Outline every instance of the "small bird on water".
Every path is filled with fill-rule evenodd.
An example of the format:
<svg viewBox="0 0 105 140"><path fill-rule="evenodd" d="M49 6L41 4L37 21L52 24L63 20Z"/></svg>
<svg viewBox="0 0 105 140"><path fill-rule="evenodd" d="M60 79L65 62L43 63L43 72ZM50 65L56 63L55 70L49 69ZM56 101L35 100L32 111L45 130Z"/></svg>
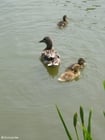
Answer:
<svg viewBox="0 0 105 140"><path fill-rule="evenodd" d="M68 22L67 20L67 16L65 14L62 19L62 20L57 23L58 27L61 29L67 26Z"/></svg>

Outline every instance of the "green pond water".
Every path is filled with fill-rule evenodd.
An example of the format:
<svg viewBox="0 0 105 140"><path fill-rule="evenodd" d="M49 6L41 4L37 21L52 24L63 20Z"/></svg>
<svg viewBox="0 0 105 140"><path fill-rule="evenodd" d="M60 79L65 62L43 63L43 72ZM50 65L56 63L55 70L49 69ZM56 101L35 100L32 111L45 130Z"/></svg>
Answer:
<svg viewBox="0 0 105 140"><path fill-rule="evenodd" d="M16 137L20 140L66 140L67 138L64 130L57 113L55 105L57 105L61 110L74 139L76 139L72 121L73 114L77 111L78 113L80 105L83 106L85 113L85 119L87 119L89 110L92 109L93 113L92 120L92 135L94 140L103 140L105 137L105 119L102 112L105 111L105 92L102 84L105 79L105 0L63 0L65 1L58 0L0 0L0 136L3 140L3 136L12 137ZM46 45L37 43L45 36L50 36L53 41L53 45L60 54L62 63L58 69L48 69L40 62L40 55L45 46ZM86 68L82 71L80 79L76 81L64 83L59 83L57 79L67 66L77 61L79 57L84 57L87 63ZM69 23L66 29L60 30L57 27L57 23L61 18L65 13L69 18Z"/></svg>

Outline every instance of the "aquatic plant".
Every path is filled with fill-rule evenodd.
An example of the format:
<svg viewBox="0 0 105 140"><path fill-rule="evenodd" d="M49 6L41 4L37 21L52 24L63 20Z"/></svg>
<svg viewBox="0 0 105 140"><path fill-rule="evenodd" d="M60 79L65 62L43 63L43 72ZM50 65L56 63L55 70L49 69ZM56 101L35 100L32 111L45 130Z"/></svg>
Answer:
<svg viewBox="0 0 105 140"><path fill-rule="evenodd" d="M56 106L57 111L63 125L67 135L69 140L72 140L72 137L68 129L66 124L60 111L58 107Z"/></svg>
<svg viewBox="0 0 105 140"><path fill-rule="evenodd" d="M105 81L104 79L103 83L104 91L105 89ZM105 111L103 113L105 118Z"/></svg>
<svg viewBox="0 0 105 140"><path fill-rule="evenodd" d="M105 89L105 81L104 79L103 83L104 91Z"/></svg>
<svg viewBox="0 0 105 140"><path fill-rule="evenodd" d="M105 112L103 112L104 116L105 118Z"/></svg>
<svg viewBox="0 0 105 140"><path fill-rule="evenodd" d="M91 131L91 121L92 113L91 109L89 112L88 123L87 128L86 126L84 118L84 112L82 107L80 105L80 111L79 112L81 121L80 125L81 123L80 127L81 125L80 129L81 128L83 135L83 139L86 140L92 140ZM61 112L57 106L56 107L57 111L59 116L64 128L69 140L73 140L73 137L72 137L70 132L69 129L68 129L63 117L61 113ZM78 113L76 113L78 112L74 113L73 119L73 123L76 135L77 139L78 140L80 140L77 128L78 117Z"/></svg>

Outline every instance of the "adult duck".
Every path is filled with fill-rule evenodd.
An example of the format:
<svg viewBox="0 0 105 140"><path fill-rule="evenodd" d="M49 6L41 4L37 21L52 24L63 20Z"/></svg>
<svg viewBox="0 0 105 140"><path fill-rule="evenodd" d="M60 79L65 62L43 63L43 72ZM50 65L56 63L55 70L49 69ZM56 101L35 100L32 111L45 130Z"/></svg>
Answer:
<svg viewBox="0 0 105 140"><path fill-rule="evenodd" d="M41 55L41 59L44 64L48 66L59 66L61 61L60 58L59 54L57 53L53 47L53 44L51 39L49 38L51 37L45 37L40 41L38 42L43 43L45 43L46 44L46 48L42 51Z"/></svg>
<svg viewBox="0 0 105 140"><path fill-rule="evenodd" d="M59 21L57 25L58 25L58 27L62 29L62 28L66 27L68 23L67 18L67 17L68 16L64 15L61 21Z"/></svg>

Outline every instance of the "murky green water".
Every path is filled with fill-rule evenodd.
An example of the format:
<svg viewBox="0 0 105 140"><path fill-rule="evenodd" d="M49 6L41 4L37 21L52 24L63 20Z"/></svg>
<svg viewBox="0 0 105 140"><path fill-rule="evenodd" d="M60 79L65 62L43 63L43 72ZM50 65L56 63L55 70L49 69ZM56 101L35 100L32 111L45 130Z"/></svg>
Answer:
<svg viewBox="0 0 105 140"><path fill-rule="evenodd" d="M67 137L60 121L55 107L55 103L59 106L70 129L73 136L75 137L72 122L72 117L75 111L79 111L79 106L82 105L86 113L86 119L88 114L89 109L92 108L93 112L92 124L93 136L94 140L102 140L105 136L105 120L102 113L105 108L105 92L103 88L102 83L105 78L105 4L105 0L66 0L64 1L58 0L2 0L0 2L0 136L17 136L19 140L62 140L67 139ZM53 40L54 46L61 56L62 63L58 70L47 70L45 66L40 61L39 57L41 52L46 45L37 43L45 36L50 36ZM81 78L77 81L62 84L57 81L58 76L62 73L69 64L76 62L79 57L84 57L87 62L87 66L81 75ZM56 24L65 13L70 19L68 27L63 30L59 30L56 26Z"/></svg>

